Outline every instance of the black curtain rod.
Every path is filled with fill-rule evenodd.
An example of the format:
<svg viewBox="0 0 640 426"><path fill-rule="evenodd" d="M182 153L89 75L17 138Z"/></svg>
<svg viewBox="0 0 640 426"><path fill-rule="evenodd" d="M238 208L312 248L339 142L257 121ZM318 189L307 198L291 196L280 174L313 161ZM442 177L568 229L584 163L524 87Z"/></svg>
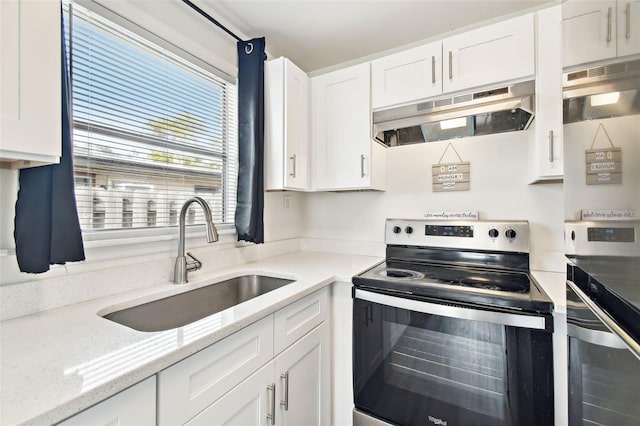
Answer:
<svg viewBox="0 0 640 426"><path fill-rule="evenodd" d="M228 34L233 37L238 41L244 41L218 21L209 15L189 0L181 0L186 4L208 20L223 30Z"/></svg>

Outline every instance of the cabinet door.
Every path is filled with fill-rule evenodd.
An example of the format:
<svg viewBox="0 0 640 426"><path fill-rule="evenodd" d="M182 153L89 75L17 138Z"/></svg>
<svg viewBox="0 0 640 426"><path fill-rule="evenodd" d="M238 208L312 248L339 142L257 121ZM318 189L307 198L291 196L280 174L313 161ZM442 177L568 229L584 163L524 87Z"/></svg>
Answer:
<svg viewBox="0 0 640 426"><path fill-rule="evenodd" d="M15 0L13 1L0 1L0 71L1 93L0 115L1 119L0 134L0 161L7 161L14 169L58 162L61 152L61 43L60 3L54 1Z"/></svg>
<svg viewBox="0 0 640 426"><path fill-rule="evenodd" d="M561 179L563 175L563 126L562 73L562 51L556 47L562 37L561 20L561 6L555 6L537 12L536 91L536 114L534 122L533 141L533 153L530 166L533 170L532 181L538 181L556 179Z"/></svg>
<svg viewBox="0 0 640 426"><path fill-rule="evenodd" d="M470 88L533 76L535 71L534 66L534 19L532 13L444 39L443 44L443 92L454 92Z"/></svg>
<svg viewBox="0 0 640 426"><path fill-rule="evenodd" d="M285 112L284 116L286 161L285 174L286 188L304 190L308 188L308 154L307 154L309 138L308 112L309 106L309 79L306 73L287 60L285 64Z"/></svg>
<svg viewBox="0 0 640 426"><path fill-rule="evenodd" d="M617 56L623 56L640 54L640 1L636 0L630 1L618 1L617 6Z"/></svg>
<svg viewBox="0 0 640 426"><path fill-rule="evenodd" d="M278 377L277 395L278 407L276 419L277 423L285 426L312 425L329 425L331 421L331 411L330 404L331 392L330 382L331 378L330 369L330 333L328 323L323 323L284 352L275 359L275 370Z"/></svg>
<svg viewBox="0 0 640 426"><path fill-rule="evenodd" d="M307 190L309 185L308 158L309 132L309 120L308 116L309 106L309 79L307 75L286 58L282 57L265 63L265 189L270 190Z"/></svg>
<svg viewBox="0 0 640 426"><path fill-rule="evenodd" d="M274 370L274 362L271 361L199 414L185 424L189 426L209 426L213 425L238 426L245 426L249 425L262 426L273 424L266 416L270 414L278 414L274 412L277 401L275 393Z"/></svg>
<svg viewBox="0 0 640 426"><path fill-rule="evenodd" d="M273 315L269 316L231 335L159 373L158 378L158 422L159 426L182 424L218 399L257 369L273 358Z"/></svg>
<svg viewBox="0 0 640 426"><path fill-rule="evenodd" d="M442 94L442 43L438 41L375 60L371 62L372 108L377 109L414 101Z"/></svg>
<svg viewBox="0 0 640 426"><path fill-rule="evenodd" d="M96 426L100 425L139 426L154 426L156 423L156 384L155 375L149 378L68 419L60 423L59 426L82 426L91 425Z"/></svg>
<svg viewBox="0 0 640 426"><path fill-rule="evenodd" d="M616 57L616 2L612 0L608 1L594 1L572 0L562 4L563 56L563 66L566 67Z"/></svg>
<svg viewBox="0 0 640 426"><path fill-rule="evenodd" d="M368 187L371 181L371 137L370 86L369 63L346 68L312 78L312 118L313 188L320 190L360 189Z"/></svg>

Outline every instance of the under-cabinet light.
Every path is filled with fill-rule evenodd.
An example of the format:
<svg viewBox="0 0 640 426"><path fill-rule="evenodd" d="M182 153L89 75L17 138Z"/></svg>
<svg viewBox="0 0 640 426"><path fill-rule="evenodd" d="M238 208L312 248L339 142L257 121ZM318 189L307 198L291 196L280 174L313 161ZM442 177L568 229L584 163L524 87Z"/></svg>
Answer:
<svg viewBox="0 0 640 426"><path fill-rule="evenodd" d="M620 97L620 92L610 92L608 93L598 94L590 96L590 103L592 107L607 105L613 104L617 103Z"/></svg>
<svg viewBox="0 0 640 426"><path fill-rule="evenodd" d="M467 125L467 117L463 117L459 118L440 121L440 128L443 130L464 127Z"/></svg>

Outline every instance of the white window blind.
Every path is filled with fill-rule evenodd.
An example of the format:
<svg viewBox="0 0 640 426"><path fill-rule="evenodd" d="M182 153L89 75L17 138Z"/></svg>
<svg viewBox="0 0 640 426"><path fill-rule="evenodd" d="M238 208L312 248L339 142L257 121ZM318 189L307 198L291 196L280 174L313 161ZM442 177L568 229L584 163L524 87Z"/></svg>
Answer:
<svg viewBox="0 0 640 426"><path fill-rule="evenodd" d="M72 96L74 160L77 202L82 231L91 231L176 226L183 202L195 194L209 202L216 224L232 224L234 220L237 179L236 99L235 86L200 67L99 15L76 4L65 4L68 58L71 72ZM200 207L188 211L187 224L195 224L204 221Z"/></svg>

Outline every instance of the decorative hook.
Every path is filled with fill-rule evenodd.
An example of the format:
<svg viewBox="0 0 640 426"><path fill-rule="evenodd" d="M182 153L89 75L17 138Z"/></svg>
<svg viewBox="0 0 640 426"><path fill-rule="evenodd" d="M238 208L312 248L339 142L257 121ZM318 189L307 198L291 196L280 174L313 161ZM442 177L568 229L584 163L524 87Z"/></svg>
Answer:
<svg viewBox="0 0 640 426"><path fill-rule="evenodd" d="M254 47L252 43L248 43L245 47L245 53L247 54L251 54L253 51Z"/></svg>

